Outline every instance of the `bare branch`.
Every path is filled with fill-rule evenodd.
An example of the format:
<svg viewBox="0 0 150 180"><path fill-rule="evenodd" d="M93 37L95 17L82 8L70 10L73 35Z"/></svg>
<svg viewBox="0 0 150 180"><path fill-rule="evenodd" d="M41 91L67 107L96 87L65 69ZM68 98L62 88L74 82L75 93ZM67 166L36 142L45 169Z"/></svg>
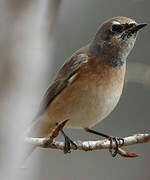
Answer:
<svg viewBox="0 0 150 180"><path fill-rule="evenodd" d="M91 141L80 141L74 142L77 146L77 150L90 151L96 150L109 149L110 145L110 141L106 139L105 140ZM49 141L49 143L45 143L50 139L46 138L32 138L26 137L25 140L27 143L35 145L43 148L47 148L63 150L64 148L64 142L56 141ZM150 134L136 134L131 136L123 138L124 140L124 145L122 146L127 146L137 144L141 144L146 143L150 141ZM137 157L138 155L136 153L128 152L125 151L120 148L119 147L118 152L119 154L124 157ZM72 151L73 150L76 150L74 146L71 146ZM112 145L115 149L115 143L114 143ZM54 131L55 133L55 130Z"/></svg>
<svg viewBox="0 0 150 180"><path fill-rule="evenodd" d="M46 138L44 138L44 142L43 143L45 144L41 145L45 147L45 148L50 146L48 145L51 145L56 137L60 134L59 133L64 127L68 121L69 120L65 120L63 121L57 125L55 129L53 130L52 135Z"/></svg>

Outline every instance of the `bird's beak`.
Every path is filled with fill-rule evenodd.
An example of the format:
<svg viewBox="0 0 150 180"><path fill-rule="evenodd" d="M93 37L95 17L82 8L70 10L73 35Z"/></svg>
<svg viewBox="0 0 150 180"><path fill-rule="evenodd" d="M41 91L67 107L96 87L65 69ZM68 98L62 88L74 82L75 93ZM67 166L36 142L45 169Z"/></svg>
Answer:
<svg viewBox="0 0 150 180"><path fill-rule="evenodd" d="M144 27L148 25L145 23L141 23L143 24L137 24L129 30L133 33L134 33L138 31Z"/></svg>

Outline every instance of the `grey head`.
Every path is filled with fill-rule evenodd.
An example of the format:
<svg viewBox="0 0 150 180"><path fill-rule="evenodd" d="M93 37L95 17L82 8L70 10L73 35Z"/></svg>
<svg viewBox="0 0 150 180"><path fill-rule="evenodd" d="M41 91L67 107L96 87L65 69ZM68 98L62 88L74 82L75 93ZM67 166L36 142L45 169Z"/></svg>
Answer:
<svg viewBox="0 0 150 180"><path fill-rule="evenodd" d="M98 57L103 60L109 65L113 67L118 67L123 65L126 61L126 59L133 47L137 36L137 32L148 24L144 24L146 23L140 24L136 23L134 20L124 17L114 17L105 22L100 27L98 31L91 42L89 46L90 53L93 55Z"/></svg>

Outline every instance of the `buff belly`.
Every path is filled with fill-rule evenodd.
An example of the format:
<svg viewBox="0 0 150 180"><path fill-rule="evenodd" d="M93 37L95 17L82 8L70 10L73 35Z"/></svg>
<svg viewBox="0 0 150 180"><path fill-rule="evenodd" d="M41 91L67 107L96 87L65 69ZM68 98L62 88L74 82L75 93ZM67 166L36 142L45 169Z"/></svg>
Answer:
<svg viewBox="0 0 150 180"><path fill-rule="evenodd" d="M68 127L83 128L90 127L96 124L105 118L114 109L117 104L122 93L125 71L125 65L118 69L113 68L106 65L101 61L92 62L92 65L89 63L82 67L79 73L72 77L67 86L61 93L57 95L42 115L35 123L29 134L34 137L42 137L46 136L51 133L54 128L55 128L56 124L64 120L69 120L66 126Z"/></svg>
<svg viewBox="0 0 150 180"><path fill-rule="evenodd" d="M123 86L123 81L121 84L116 81L112 81L106 85L101 84L97 85L94 81L88 82L81 81L73 84L61 93L61 95L56 98L45 114L47 118L52 123L60 122L61 121L66 119L70 119L67 125L69 127L78 127L82 128L89 127L94 125L105 118L109 113L111 113L117 104L121 95Z"/></svg>

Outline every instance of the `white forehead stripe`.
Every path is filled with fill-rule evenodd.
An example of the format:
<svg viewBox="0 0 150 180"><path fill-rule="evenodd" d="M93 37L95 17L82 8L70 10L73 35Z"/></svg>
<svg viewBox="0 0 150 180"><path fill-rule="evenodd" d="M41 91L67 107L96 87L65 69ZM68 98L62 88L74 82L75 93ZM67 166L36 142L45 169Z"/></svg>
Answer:
<svg viewBox="0 0 150 180"><path fill-rule="evenodd" d="M113 21L112 24L116 25L120 25L121 23L117 21Z"/></svg>

